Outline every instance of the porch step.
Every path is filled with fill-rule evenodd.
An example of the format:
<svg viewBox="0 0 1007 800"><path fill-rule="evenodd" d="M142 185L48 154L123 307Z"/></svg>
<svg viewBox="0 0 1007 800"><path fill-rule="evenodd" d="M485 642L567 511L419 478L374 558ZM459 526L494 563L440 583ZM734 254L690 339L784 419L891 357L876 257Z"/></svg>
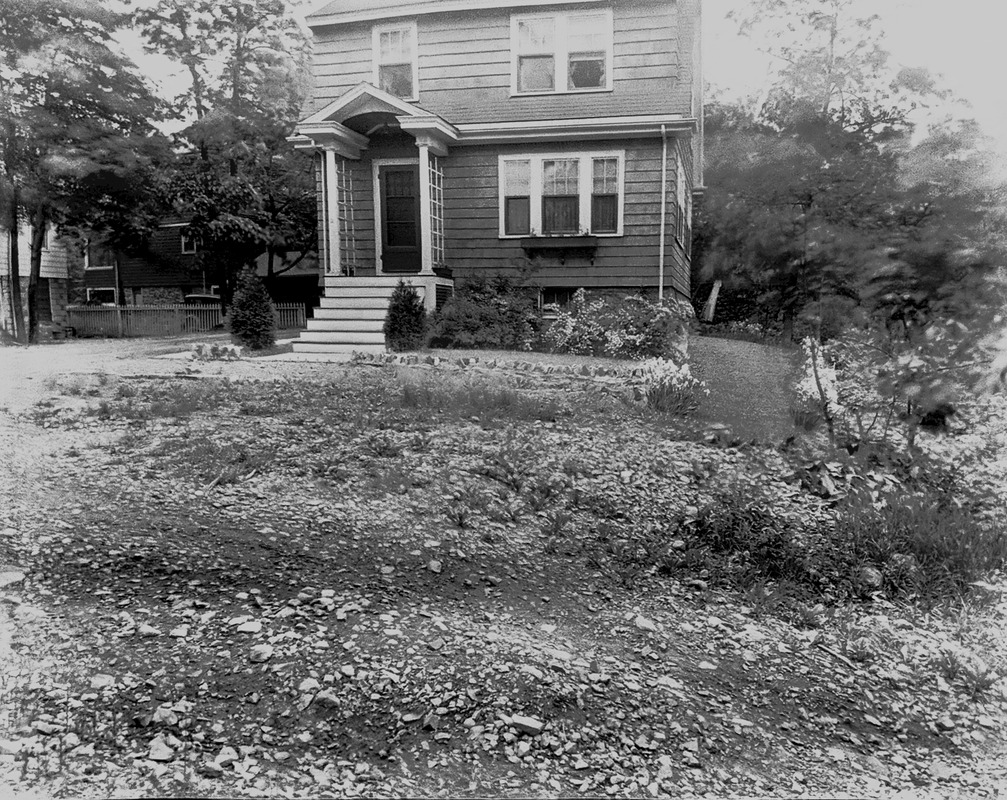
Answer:
<svg viewBox="0 0 1007 800"><path fill-rule="evenodd" d="M373 320L377 318L375 311L380 310L383 319L386 309L385 305L377 305L381 301L375 300L374 308L362 307L356 304L335 304L319 307L314 310L314 320ZM322 298L323 301L329 298Z"/></svg>
<svg viewBox="0 0 1007 800"><path fill-rule="evenodd" d="M300 337L294 344L301 342L320 344L368 344L384 346L384 334L380 331L375 332L357 331L302 331Z"/></svg>
<svg viewBox="0 0 1007 800"><path fill-rule="evenodd" d="M382 332L385 315L382 311L381 318L376 318L373 314L370 318L356 317L343 319L337 318L322 318L316 317L307 321L307 332L359 332L378 333Z"/></svg>
<svg viewBox="0 0 1007 800"><path fill-rule="evenodd" d="M390 296L364 296L350 297L342 296L324 296L320 298L320 309L339 309L380 310L384 312L387 308Z"/></svg>
<svg viewBox="0 0 1007 800"><path fill-rule="evenodd" d="M365 344L340 344L307 342L298 340L293 343L292 348L295 353L317 353L324 354L329 353L333 354L358 352L373 353L383 353L387 351L384 344L379 345Z"/></svg>

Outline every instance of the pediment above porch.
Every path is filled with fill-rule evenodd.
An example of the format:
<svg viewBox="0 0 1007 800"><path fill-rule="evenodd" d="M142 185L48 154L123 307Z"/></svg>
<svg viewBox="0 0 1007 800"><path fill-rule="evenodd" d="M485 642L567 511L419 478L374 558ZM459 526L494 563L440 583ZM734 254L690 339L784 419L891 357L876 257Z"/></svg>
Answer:
<svg viewBox="0 0 1007 800"><path fill-rule="evenodd" d="M356 160L367 147L370 135L382 129L397 128L413 135L419 145L426 145L436 155L446 155L449 146L458 140L458 129L441 117L394 96L368 83L362 83L339 98L300 122L290 140L298 149L333 149L339 155Z"/></svg>

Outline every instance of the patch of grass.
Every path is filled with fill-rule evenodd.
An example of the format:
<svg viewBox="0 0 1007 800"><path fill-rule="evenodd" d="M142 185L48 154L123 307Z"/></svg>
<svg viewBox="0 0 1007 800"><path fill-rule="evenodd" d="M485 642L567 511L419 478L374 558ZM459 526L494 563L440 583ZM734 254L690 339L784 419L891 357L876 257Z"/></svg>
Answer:
<svg viewBox="0 0 1007 800"><path fill-rule="evenodd" d="M507 385L478 381L442 381L407 382L402 386L401 403L403 408L421 410L432 410L463 418L478 418L484 421L503 418L513 420L555 421L562 413L558 403L551 398L542 398L521 392Z"/></svg>

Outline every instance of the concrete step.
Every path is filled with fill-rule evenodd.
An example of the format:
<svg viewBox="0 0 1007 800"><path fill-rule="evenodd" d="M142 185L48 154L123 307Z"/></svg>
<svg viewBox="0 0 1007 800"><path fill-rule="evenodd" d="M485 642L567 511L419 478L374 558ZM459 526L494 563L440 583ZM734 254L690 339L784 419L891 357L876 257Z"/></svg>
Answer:
<svg viewBox="0 0 1007 800"><path fill-rule="evenodd" d="M420 276L416 274L392 276L344 277L328 276L324 278L324 287L329 288L358 287L379 287L393 291L401 279L408 283L418 286L421 280L427 279L432 276Z"/></svg>
<svg viewBox="0 0 1007 800"><path fill-rule="evenodd" d="M307 332L382 332L385 319L321 319L317 318L307 320Z"/></svg>
<svg viewBox="0 0 1007 800"><path fill-rule="evenodd" d="M363 344L384 345L384 335L381 331L373 332L347 331L304 331L295 343L342 344L352 345Z"/></svg>
<svg viewBox="0 0 1007 800"><path fill-rule="evenodd" d="M364 286L357 284L353 285L325 286L325 296L347 298L389 298L394 291L395 286Z"/></svg>
<svg viewBox="0 0 1007 800"><path fill-rule="evenodd" d="M342 354L355 352L378 353L383 353L387 350L384 345L362 344L345 344L323 343L296 341L291 345L294 353L332 354Z"/></svg>
<svg viewBox="0 0 1007 800"><path fill-rule="evenodd" d="M383 322L387 311L383 305L381 308L361 308L357 307L349 308L344 308L324 307L315 309L313 318L317 320L380 320Z"/></svg>
<svg viewBox="0 0 1007 800"><path fill-rule="evenodd" d="M327 309L353 309L381 311L382 314L387 309L389 301L389 297L357 297L323 296L320 300L320 308Z"/></svg>

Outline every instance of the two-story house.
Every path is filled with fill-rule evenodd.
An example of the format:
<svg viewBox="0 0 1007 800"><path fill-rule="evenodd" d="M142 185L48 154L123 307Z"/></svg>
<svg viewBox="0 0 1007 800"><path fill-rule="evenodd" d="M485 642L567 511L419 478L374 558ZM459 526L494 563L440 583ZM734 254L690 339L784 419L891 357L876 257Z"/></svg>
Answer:
<svg viewBox="0 0 1007 800"><path fill-rule="evenodd" d="M386 297L403 276L421 291L430 311L451 294L452 280L480 272L506 272L527 257L537 261L536 277L547 300L578 288L639 290L688 299L692 197L702 183L702 83L700 49L701 0L582 0L578 2L475 0L335 0L307 18L314 40L313 93L308 116L299 122L292 141L315 154L319 207L320 268L324 276L324 297L295 350L380 348Z"/></svg>
<svg viewBox="0 0 1007 800"><path fill-rule="evenodd" d="M38 320L41 327L51 326L60 333L67 320L66 310L68 299L69 267L73 256L70 246L56 235L55 228L49 227L43 241L39 278L36 291L38 299ZM11 274L11 262L13 240L10 229L0 227L0 328L5 334L13 336L15 331L15 295ZM28 290L30 267L31 228L24 224L18 232L17 240L18 252L18 269L23 320L27 325L28 313Z"/></svg>

